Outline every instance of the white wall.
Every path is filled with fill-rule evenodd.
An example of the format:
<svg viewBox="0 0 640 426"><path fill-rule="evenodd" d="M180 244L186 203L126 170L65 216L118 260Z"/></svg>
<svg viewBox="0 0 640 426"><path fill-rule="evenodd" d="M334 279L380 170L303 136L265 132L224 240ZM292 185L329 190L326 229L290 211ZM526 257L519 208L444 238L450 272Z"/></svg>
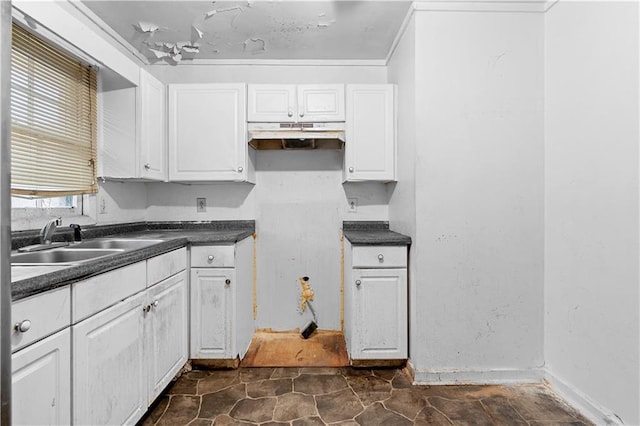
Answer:
<svg viewBox="0 0 640 426"><path fill-rule="evenodd" d="M417 11L415 15L416 135L416 225L412 283L416 318L412 322L412 358L419 382L484 382L508 380L540 380L543 361L543 80L543 15L534 13L452 12Z"/></svg>
<svg viewBox="0 0 640 426"><path fill-rule="evenodd" d="M546 126L545 159L546 170L545 291L545 359L554 384L566 388L569 397L581 397L603 424L602 415L615 415L628 424L640 424L639 357L639 219L638 200L639 112L639 11L637 2L559 2L546 14L546 87L545 106Z"/></svg>
<svg viewBox="0 0 640 426"><path fill-rule="evenodd" d="M416 271L417 247L415 243L416 229L416 128L416 103L415 88L416 84L415 61L416 48L415 33L415 21L413 16L401 38L399 43L390 60L388 68L389 82L397 85L397 163L398 183L389 186L390 197L389 204L389 219L393 229L404 234L411 236L414 243L410 248L409 259L409 321L410 325L409 334L409 355L412 361L417 358L416 348L419 346L416 333L418 305L416 303Z"/></svg>
<svg viewBox="0 0 640 426"><path fill-rule="evenodd" d="M147 190L144 182L130 182L108 181L106 182L99 182L99 191L95 196L85 197L86 204L85 209L97 225L119 223L145 221L147 208Z"/></svg>
<svg viewBox="0 0 640 426"><path fill-rule="evenodd" d="M258 327L288 330L303 326L307 319L298 313L300 287L298 277L307 275L316 294L314 305L318 314L319 326L324 329L340 329L341 244L340 231L343 220L388 220L388 196L386 186L380 183L341 184L344 151L256 151L256 185L231 183L223 183L202 185L148 184L147 220L216 220L255 219L257 228L258 290ZM382 83L386 82L386 67L218 66L194 66L174 67L160 65L149 67L149 71L165 83L179 82L184 83L241 82L254 83ZM195 197L207 197L207 213L196 213ZM347 197L357 197L359 205L357 213L347 213Z"/></svg>

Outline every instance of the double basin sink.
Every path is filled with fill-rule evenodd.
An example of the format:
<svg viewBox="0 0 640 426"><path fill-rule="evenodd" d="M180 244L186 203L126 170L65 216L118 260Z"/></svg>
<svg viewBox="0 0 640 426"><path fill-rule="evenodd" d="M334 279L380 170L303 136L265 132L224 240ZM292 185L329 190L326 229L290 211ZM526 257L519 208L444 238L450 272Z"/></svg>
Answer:
<svg viewBox="0 0 640 426"><path fill-rule="evenodd" d="M61 248L47 248L47 246L39 246L32 248L33 251L12 254L11 259L12 266L48 266L52 265L61 266L68 266L75 265L90 261L107 256L121 253L127 251L139 249L165 241L160 239L114 238L101 238L72 244Z"/></svg>

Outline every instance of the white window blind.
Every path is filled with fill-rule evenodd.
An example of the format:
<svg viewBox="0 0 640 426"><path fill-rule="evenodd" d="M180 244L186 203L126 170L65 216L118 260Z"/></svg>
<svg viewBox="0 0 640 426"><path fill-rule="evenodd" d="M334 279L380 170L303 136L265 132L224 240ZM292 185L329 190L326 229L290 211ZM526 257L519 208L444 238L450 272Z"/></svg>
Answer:
<svg viewBox="0 0 640 426"><path fill-rule="evenodd" d="M17 25L13 24L12 40L11 97L12 142L11 147L11 190L14 195L44 197L93 193L97 192L96 171L97 107L96 96L96 71L38 38Z"/></svg>

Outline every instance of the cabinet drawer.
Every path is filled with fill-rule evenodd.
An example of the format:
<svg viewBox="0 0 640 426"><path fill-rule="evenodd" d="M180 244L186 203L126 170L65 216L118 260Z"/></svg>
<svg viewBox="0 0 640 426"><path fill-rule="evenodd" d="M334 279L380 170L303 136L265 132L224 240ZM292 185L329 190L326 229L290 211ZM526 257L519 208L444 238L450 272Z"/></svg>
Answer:
<svg viewBox="0 0 640 426"><path fill-rule="evenodd" d="M355 268L392 268L394 267L403 268L407 266L407 250L405 246L354 246L352 250L353 258L353 262L352 266Z"/></svg>
<svg viewBox="0 0 640 426"><path fill-rule="evenodd" d="M191 249L191 267L234 267L234 260L235 246L230 245L228 246L193 246Z"/></svg>
<svg viewBox="0 0 640 426"><path fill-rule="evenodd" d="M179 272L186 269L186 260L187 262L186 248L182 248L152 258L147 260L147 287L150 287L167 278L174 275Z"/></svg>
<svg viewBox="0 0 640 426"><path fill-rule="evenodd" d="M12 351L15 351L29 344L68 326L71 324L71 293L69 285L60 288L26 298L18 301L12 304L11 339ZM23 332L18 331L14 328L15 324L21 323L24 321L30 321L30 327L27 331Z"/></svg>
<svg viewBox="0 0 640 426"><path fill-rule="evenodd" d="M142 261L137 263L121 268L72 284L72 292L73 296L72 305L72 320L74 324L146 288L146 261Z"/></svg>

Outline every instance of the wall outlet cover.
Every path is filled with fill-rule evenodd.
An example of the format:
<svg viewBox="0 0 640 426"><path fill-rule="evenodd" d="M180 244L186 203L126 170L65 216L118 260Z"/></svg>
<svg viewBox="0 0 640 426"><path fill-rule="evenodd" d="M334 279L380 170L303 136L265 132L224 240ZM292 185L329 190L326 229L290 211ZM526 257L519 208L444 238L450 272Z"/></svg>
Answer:
<svg viewBox="0 0 640 426"><path fill-rule="evenodd" d="M206 198L196 198L196 202L197 212L200 213L206 212Z"/></svg>
<svg viewBox="0 0 640 426"><path fill-rule="evenodd" d="M107 208L107 203L104 197L101 197L99 201L98 210L99 214L106 214L108 209Z"/></svg>
<svg viewBox="0 0 640 426"><path fill-rule="evenodd" d="M358 202L357 198L351 197L352 198L348 198L348 212L351 213L355 213L357 212Z"/></svg>

